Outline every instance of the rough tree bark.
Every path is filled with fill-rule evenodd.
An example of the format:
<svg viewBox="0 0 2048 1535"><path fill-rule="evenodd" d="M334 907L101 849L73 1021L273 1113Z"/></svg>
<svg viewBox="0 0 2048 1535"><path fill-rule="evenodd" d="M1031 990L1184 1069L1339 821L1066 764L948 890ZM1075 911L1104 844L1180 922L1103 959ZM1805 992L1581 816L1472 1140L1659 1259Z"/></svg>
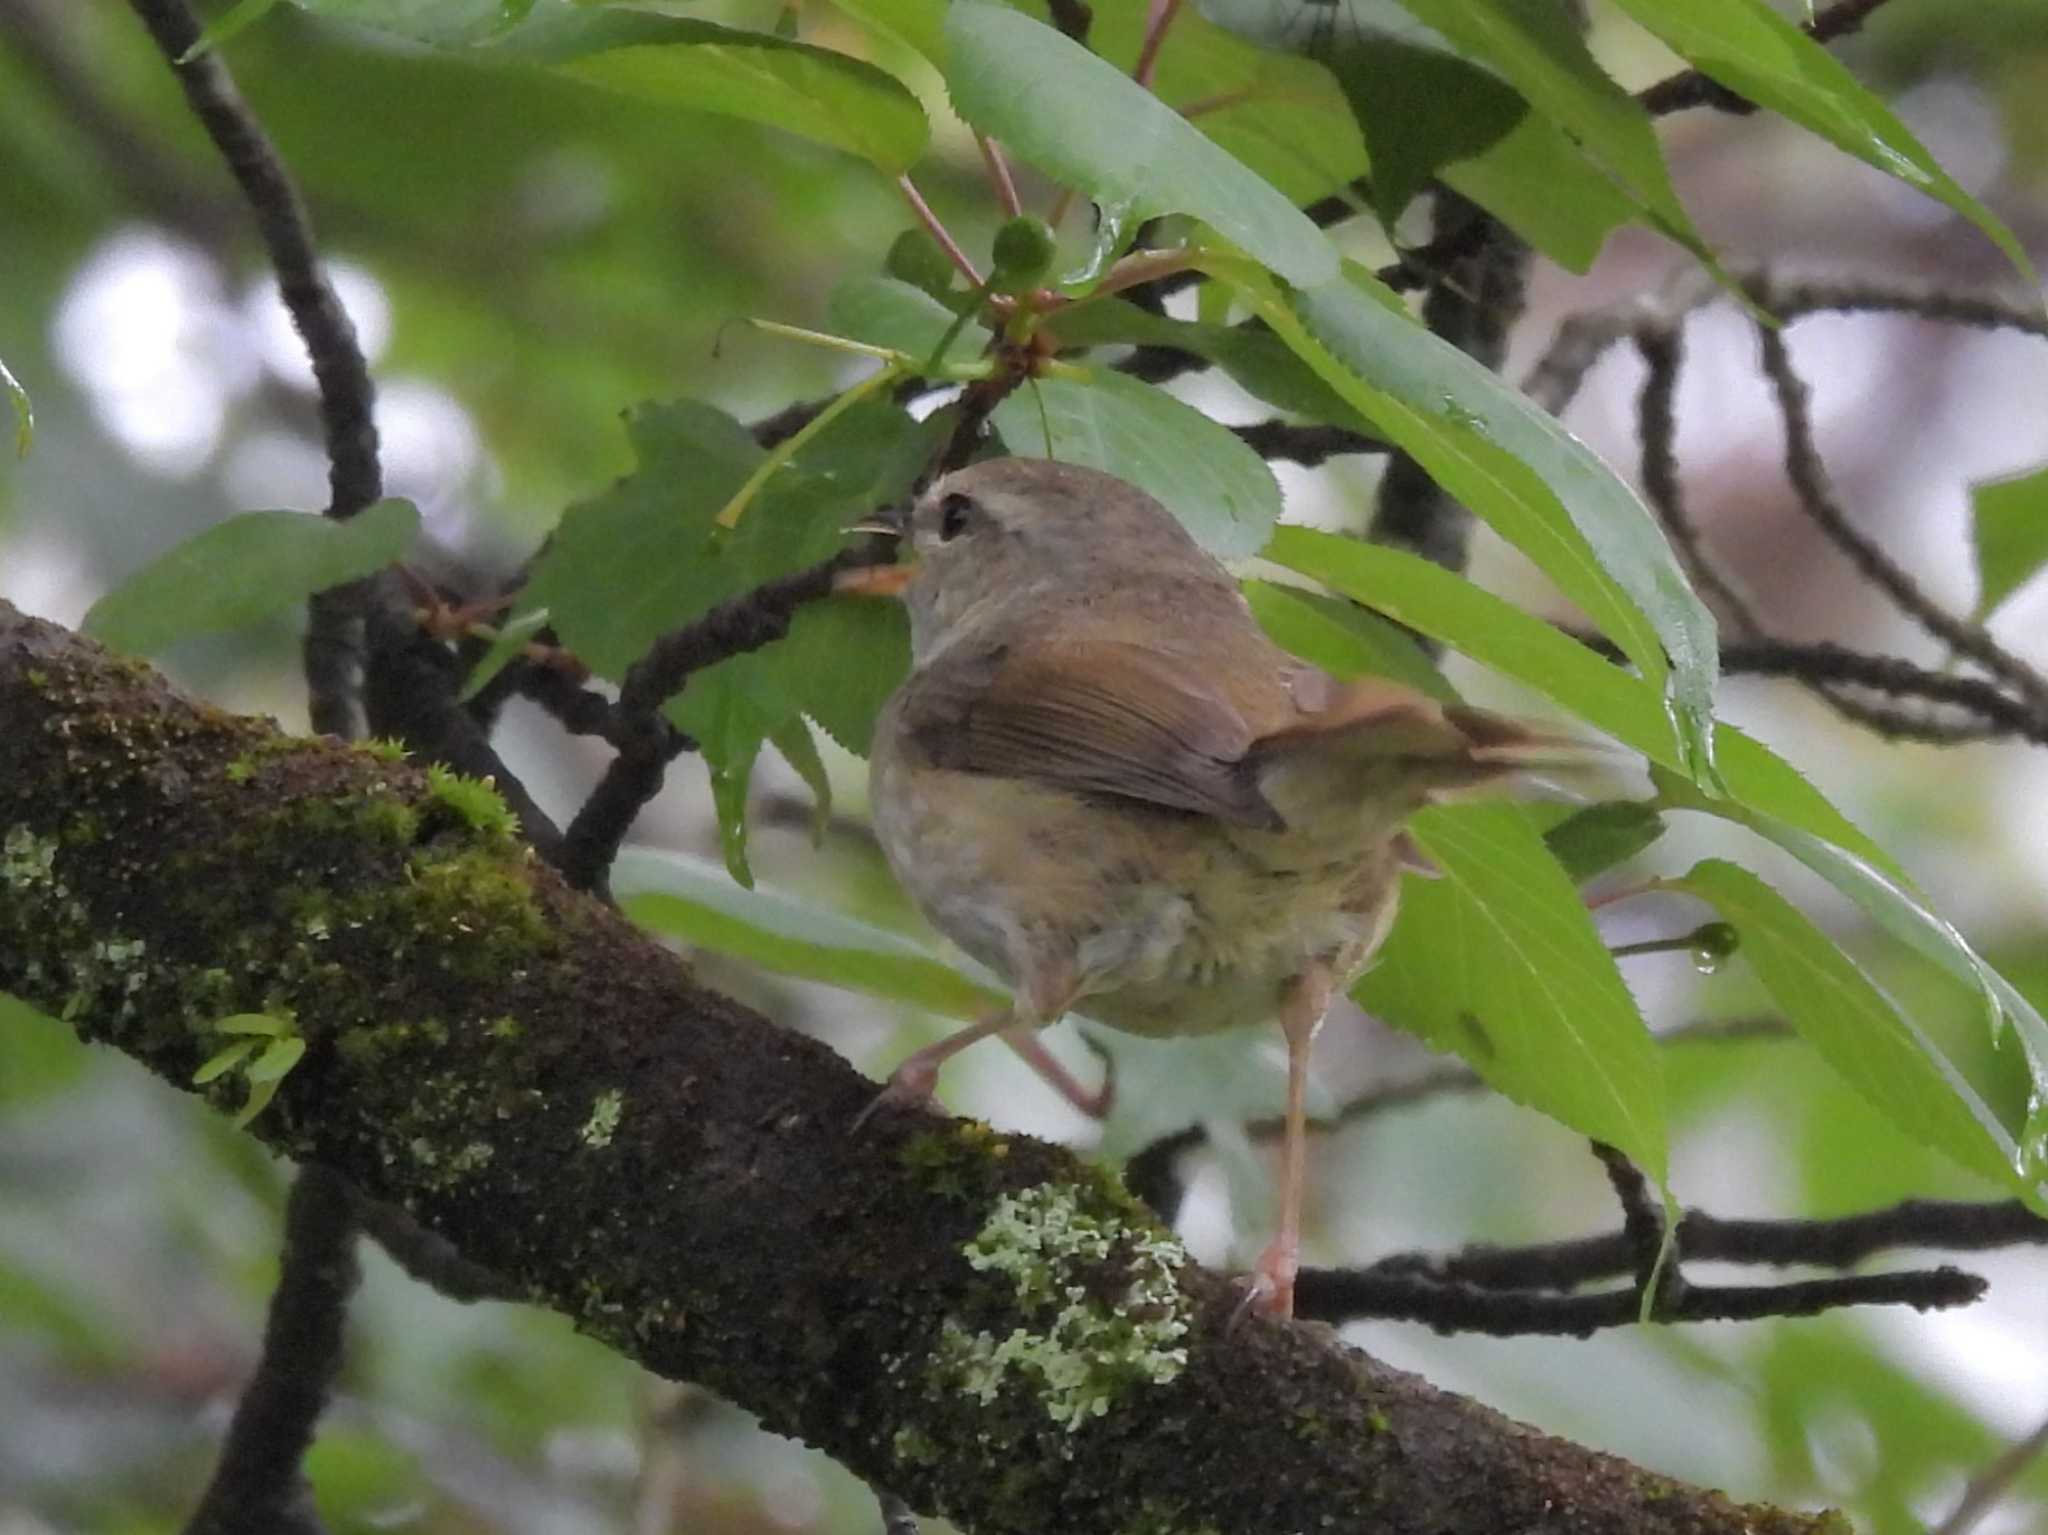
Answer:
<svg viewBox="0 0 2048 1535"><path fill-rule="evenodd" d="M1838 1517L1747 1506L1550 1437L1341 1346L1328 1329L1255 1320L1225 1333L1238 1291L1198 1266L1116 1181L1057 1148L928 1113L893 1114L847 1133L874 1088L831 1052L695 984L687 965L598 902L569 890L511 837L498 804L473 785L329 740L299 740L183 697L150 670L0 603L0 986L183 1087L222 1041L213 1021L251 1011L283 1019L307 1047L252 1131L281 1154L331 1168L374 1197L393 1202L546 1305L663 1375L701 1382L920 1506L984 1532L1373 1531L1379 1534L1778 1535L1847 1529ZM231 1071L202 1090L227 1108L243 1093Z"/></svg>

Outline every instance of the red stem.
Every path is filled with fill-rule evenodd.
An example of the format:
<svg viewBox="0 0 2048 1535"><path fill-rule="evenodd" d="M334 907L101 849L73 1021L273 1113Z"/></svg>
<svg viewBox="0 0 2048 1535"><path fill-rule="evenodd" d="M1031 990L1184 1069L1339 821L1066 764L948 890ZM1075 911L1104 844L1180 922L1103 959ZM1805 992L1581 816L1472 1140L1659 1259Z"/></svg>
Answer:
<svg viewBox="0 0 2048 1535"><path fill-rule="evenodd" d="M1139 85L1150 88L1158 54L1166 33L1179 9L1180 0L1151 0L1143 42L1133 73L1133 78Z"/></svg>
<svg viewBox="0 0 2048 1535"><path fill-rule="evenodd" d="M1022 204L1007 161L998 143L986 135L977 133L976 137L995 191L1008 217L1015 218L1023 212Z"/></svg>
<svg viewBox="0 0 2048 1535"><path fill-rule="evenodd" d="M912 211L973 288L978 290L984 286L984 279L927 203L907 174L898 177L898 187Z"/></svg>

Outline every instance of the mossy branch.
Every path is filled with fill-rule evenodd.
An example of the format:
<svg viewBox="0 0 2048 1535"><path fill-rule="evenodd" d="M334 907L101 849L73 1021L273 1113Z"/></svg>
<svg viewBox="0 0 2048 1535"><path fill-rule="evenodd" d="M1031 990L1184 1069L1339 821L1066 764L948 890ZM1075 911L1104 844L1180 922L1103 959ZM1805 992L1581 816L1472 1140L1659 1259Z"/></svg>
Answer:
<svg viewBox="0 0 2048 1535"><path fill-rule="evenodd" d="M289 1015L308 1048L251 1130L282 1154L335 1170L371 1198L400 1205L470 1259L662 1375L701 1382L912 1502L980 1532L1359 1531L1445 1535L1571 1529L1583 1535L1783 1535L1845 1528L1835 1519L1738 1504L1530 1430L1340 1346L1325 1329L1253 1320L1226 1336L1237 1291L1197 1267L1118 1185L1055 1147L926 1114L887 1114L855 1136L847 1129L874 1089L834 1054L697 985L683 962L539 865L480 797L375 751L301 739L183 698L152 671L0 604L0 986L185 1088L218 1039L208 1024L233 1012ZM241 1091L220 1079L202 1090L232 1109Z"/></svg>

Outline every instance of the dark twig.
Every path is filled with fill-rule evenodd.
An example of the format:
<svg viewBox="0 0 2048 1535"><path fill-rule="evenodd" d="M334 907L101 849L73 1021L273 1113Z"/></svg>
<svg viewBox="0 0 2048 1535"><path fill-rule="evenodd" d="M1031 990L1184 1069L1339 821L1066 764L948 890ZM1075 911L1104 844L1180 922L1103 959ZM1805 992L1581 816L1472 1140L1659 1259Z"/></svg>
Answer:
<svg viewBox="0 0 2048 1535"><path fill-rule="evenodd" d="M1313 423L1294 423L1275 419L1229 429L1264 459L1294 462L1316 468L1331 458L1342 455L1384 453L1390 450L1384 441L1344 427Z"/></svg>
<svg viewBox="0 0 2048 1535"><path fill-rule="evenodd" d="M2048 1450L2048 1420L2044 1420L2032 1433L2009 1447L1971 1479L1953 1512L1933 1531L1931 1535L1966 1535L2003 1496L2035 1460Z"/></svg>
<svg viewBox="0 0 2048 1535"><path fill-rule="evenodd" d="M1793 369L1781 330L1760 324L1757 329L1762 367L1774 390L1785 426L1785 468L1800 507L1814 524L1848 557L1865 579L1889 596L1897 607L1939 640L2013 687L2037 710L2048 714L2048 680L1992 639L1984 627L1957 618L1928 597L1908 573L1851 524L1834 498L1814 438L1807 387ZM1755 290L1759 301L1768 307L1771 298L1767 287Z"/></svg>
<svg viewBox="0 0 2048 1535"><path fill-rule="evenodd" d="M1638 93L1636 99L1653 117L1700 106L1739 115L1756 111L1755 104L1697 70L1689 69L1664 79ZM1826 43L1856 31L1885 0L1840 0L1819 13L1802 29L1817 42Z"/></svg>
<svg viewBox="0 0 2048 1535"><path fill-rule="evenodd" d="M402 1208L352 1193L352 1209L360 1229L378 1243L410 1277L450 1299L466 1303L478 1301L527 1301L530 1297L496 1273L466 1259L446 1239L418 1224Z"/></svg>
<svg viewBox="0 0 2048 1535"><path fill-rule="evenodd" d="M883 1535L918 1535L919 1526L916 1514L901 1497L876 1486L873 1490L882 1520Z"/></svg>
<svg viewBox="0 0 2048 1535"><path fill-rule="evenodd" d="M129 0L179 79L191 108L208 133L247 200L276 273L283 302L307 348L315 376L330 467L329 518L350 518L381 497L382 480L373 415L373 386L351 322L319 264L310 219L274 147L241 98L217 50L188 58L202 33L185 0ZM315 594L302 653L314 729L348 738L357 734L356 679L362 663L364 589L353 585Z"/></svg>
<svg viewBox="0 0 2048 1535"><path fill-rule="evenodd" d="M1641 1171L1617 1148L1597 1141L1590 1144L1594 1154L1601 1163L1624 1214L1622 1235L1630 1250L1635 1295L1639 1303L1654 1281L1659 1286L1652 1313L1660 1319L1668 1316L1682 1300L1685 1287L1674 1261L1659 1278L1658 1267L1664 1244L1664 1212Z"/></svg>
<svg viewBox="0 0 2048 1535"><path fill-rule="evenodd" d="M1363 1272L1303 1270L1297 1284L1297 1314L1329 1323L1373 1319L1417 1321L1440 1331L1510 1336L1540 1334L1580 1337L1641 1321L1640 1297L1633 1288L1567 1296L1499 1291ZM1806 1316L1853 1305L1901 1304L1924 1310L1966 1305L1980 1298L1988 1286L1981 1278L1947 1266L1935 1269L1756 1286L1691 1286L1656 1318L1663 1322L1699 1322Z"/></svg>
<svg viewBox="0 0 2048 1535"><path fill-rule="evenodd" d="M353 1249L357 1232L349 1190L341 1179L311 1164L301 1168L287 1204L280 1281L272 1297L258 1370L237 1404L216 1471L186 1529L186 1535L241 1535L260 1530L292 1535L316 1535L322 1528L299 1468L340 1364L347 1305L359 1277Z"/></svg>

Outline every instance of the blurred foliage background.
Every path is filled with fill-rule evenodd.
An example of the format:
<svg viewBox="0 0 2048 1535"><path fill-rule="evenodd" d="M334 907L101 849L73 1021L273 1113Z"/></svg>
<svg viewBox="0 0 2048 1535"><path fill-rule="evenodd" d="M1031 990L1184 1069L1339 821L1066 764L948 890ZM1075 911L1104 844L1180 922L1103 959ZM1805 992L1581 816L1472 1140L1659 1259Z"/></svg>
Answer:
<svg viewBox="0 0 2048 1535"><path fill-rule="evenodd" d="M377 370L389 489L419 503L439 559L472 574L509 571L563 511L628 469L622 411L689 394L752 418L846 382L843 360L729 325L744 314L821 327L833 282L878 267L905 214L880 174L775 130L655 108L551 78L475 68L282 9L230 47L234 73L298 177ZM0 467L0 597L64 623L145 559L231 510L325 503L308 376L235 197L154 50L115 0L0 0L0 353L37 402L34 452ZM0 1533L172 1531L195 1499L259 1337L285 1171L198 1105L0 1003ZM1970 1261L1994 1280L1990 1301L1966 1312L1609 1333L1592 1341L1449 1339L1391 1324L1353 1329L1361 1345L1547 1428L1748 1496L1838 1503L1885 1535L1940 1518L1973 1472L2048 1415L2043 1258L2022 1249ZM869 1494L839 1469L691 1390L657 1383L540 1312L441 1302L369 1252L345 1383L309 1467L336 1531L856 1531L877 1522ZM2048 345L1907 320L1825 318L1793 336L1843 501L1950 606L1968 609L1967 487L2048 460ZM1778 747L1877 835L2037 1001L2048 1006L2048 759L2022 746L1885 747L1783 686L1732 681L1724 709ZM1322 1144L1311 1257L1330 1263L1406 1248L1556 1238L1613 1224L1606 1183L1574 1136L1498 1100L1452 1095L1381 1115ZM2011 287L1997 251L1949 213L1770 118L1688 113L1662 130L1686 206L1731 263L1965 291ZM1679 1194L1720 1214L1833 1214L1909 1196L1989 1194L1894 1133L1795 1044L1767 1039L1671 1048ZM1840 53L1889 98L1950 170L2048 258L2048 0L1896 0ZM1705 533L1788 635L1898 651L1916 643L1790 510L1772 412L1741 321L1716 309L1693 320L1678 413L1680 455ZM861 827L860 764L835 756L843 809L816 852L793 780L757 780L756 870L877 922L910 923ZM1583 278L1540 264L1509 372L1518 377L1566 316L1658 292L1690 267L1675 247L1624 229ZM881 1070L933 1026L852 998L705 961L714 982ZM291 623L177 650L171 672L220 703L305 725ZM1007 1061L973 1053L948 1077L954 1106L1040 1133L1090 1134ZM1654 1022L1745 1014L1760 1000L1739 962L1702 977L1678 955L1629 969ZM553 812L571 807L600 760L514 706L506 754ZM995 221L969 137L953 124L919 179L950 224L978 249ZM1422 1069L1419 1048L1351 1015L1325 1031L1332 1095ZM1625 466L1640 365L1623 349L1599 365L1569 424ZM1375 465L1355 459L1314 475L1281 467L1296 517L1360 527ZM686 761L638 832L641 842L716 855L702 772ZM1234 1161L1195 1162L1187 1234L1209 1261L1229 1258ZM1670 57L1596 5L1595 48L1632 85L1665 73ZM2048 592L2038 583L2003 609L1996 630L2016 651L2048 665ZM2035 1471L1980 1528L2019 1533L2048 1523L2048 1470ZM1534 603L1546 598L1517 557L1482 535L1474 575ZM824 4L800 4L804 34L856 50L887 48ZM1249 1054L1275 1080L1266 1041L1162 1068L1227 1079ZM1187 397L1228 416L1244 402L1201 382ZM1668 933L1672 912L1648 910L1620 938ZM773 6L693 10L772 25ZM1101 0L1112 25L1139 0Z"/></svg>

